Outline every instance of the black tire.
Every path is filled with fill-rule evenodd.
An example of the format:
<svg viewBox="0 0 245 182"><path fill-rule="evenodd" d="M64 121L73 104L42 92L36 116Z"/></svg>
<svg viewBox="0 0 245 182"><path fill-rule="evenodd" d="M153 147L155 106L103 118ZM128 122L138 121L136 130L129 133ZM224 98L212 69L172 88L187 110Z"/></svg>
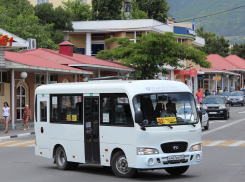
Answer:
<svg viewBox="0 0 245 182"><path fill-rule="evenodd" d="M230 105L233 106L233 104Z"/></svg>
<svg viewBox="0 0 245 182"><path fill-rule="evenodd" d="M172 175L180 175L184 173L188 170L189 166L181 166L179 167L173 167L164 169L167 170L165 171Z"/></svg>
<svg viewBox="0 0 245 182"><path fill-rule="evenodd" d="M228 112L228 118L230 118L230 112Z"/></svg>
<svg viewBox="0 0 245 182"><path fill-rule="evenodd" d="M111 167L113 172L117 177L124 178L129 178L134 176L137 171L136 169L130 168L129 169L127 159L123 151L119 151L115 153L112 158L111 163Z"/></svg>
<svg viewBox="0 0 245 182"><path fill-rule="evenodd" d="M207 122L207 124L208 125L204 126L205 131L206 130L210 129L209 128L209 119Z"/></svg>
<svg viewBox="0 0 245 182"><path fill-rule="evenodd" d="M244 106L244 103L242 103L241 106Z"/></svg>
<svg viewBox="0 0 245 182"><path fill-rule="evenodd" d="M225 121L226 119L227 121L228 117L229 112L227 111L225 116L224 117Z"/></svg>
<svg viewBox="0 0 245 182"><path fill-rule="evenodd" d="M73 163L72 162L68 162L67 159L65 151L63 147L59 146L56 151L56 156L55 154L56 160L57 168L61 170L67 170L71 169Z"/></svg>

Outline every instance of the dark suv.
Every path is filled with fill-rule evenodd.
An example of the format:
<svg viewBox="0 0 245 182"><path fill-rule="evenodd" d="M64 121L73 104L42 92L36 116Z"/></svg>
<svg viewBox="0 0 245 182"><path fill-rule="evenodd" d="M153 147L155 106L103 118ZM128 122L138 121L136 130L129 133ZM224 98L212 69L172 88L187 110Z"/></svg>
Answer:
<svg viewBox="0 0 245 182"><path fill-rule="evenodd" d="M216 95L213 95L206 97L204 101L201 103L203 108L205 109L208 114L209 118L214 117L223 117L224 119L228 119L230 116L230 111L229 113L230 108L229 107L230 101L227 101L225 97L224 96Z"/></svg>

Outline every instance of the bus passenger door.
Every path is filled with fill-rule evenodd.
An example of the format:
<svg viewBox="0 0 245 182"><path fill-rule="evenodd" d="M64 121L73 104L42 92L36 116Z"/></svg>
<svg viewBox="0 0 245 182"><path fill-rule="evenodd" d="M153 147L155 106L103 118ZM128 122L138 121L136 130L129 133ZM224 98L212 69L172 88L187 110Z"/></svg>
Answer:
<svg viewBox="0 0 245 182"><path fill-rule="evenodd" d="M84 97L84 130L85 136L84 141L85 139L85 162L87 163L91 163L100 164L100 156L99 137L99 97Z"/></svg>
<svg viewBox="0 0 245 182"><path fill-rule="evenodd" d="M43 94L41 95L37 95L37 123L36 132L37 138L36 136L37 142L37 144L39 148L49 148L49 112L49 98L48 94Z"/></svg>

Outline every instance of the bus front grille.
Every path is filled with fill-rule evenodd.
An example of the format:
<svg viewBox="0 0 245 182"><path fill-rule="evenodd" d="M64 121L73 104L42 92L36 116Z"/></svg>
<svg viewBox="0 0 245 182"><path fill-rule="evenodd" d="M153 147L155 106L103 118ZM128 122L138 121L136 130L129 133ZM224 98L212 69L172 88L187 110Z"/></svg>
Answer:
<svg viewBox="0 0 245 182"><path fill-rule="evenodd" d="M161 144L162 151L165 153L174 153L185 152L187 149L188 143L186 142L168 142L170 143L165 143Z"/></svg>

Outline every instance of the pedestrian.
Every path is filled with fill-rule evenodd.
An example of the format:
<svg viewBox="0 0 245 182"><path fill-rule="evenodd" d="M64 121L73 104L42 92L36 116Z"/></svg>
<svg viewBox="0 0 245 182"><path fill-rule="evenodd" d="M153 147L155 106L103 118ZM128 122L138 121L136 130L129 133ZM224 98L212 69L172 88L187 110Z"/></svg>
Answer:
<svg viewBox="0 0 245 182"><path fill-rule="evenodd" d="M30 119L31 111L29 107L28 106L27 104L24 109L23 116L23 121L25 125L24 130L28 130L29 129L28 120Z"/></svg>
<svg viewBox="0 0 245 182"><path fill-rule="evenodd" d="M199 89L197 93L196 94L198 103L199 105L201 100L203 96L203 95L200 88Z"/></svg>
<svg viewBox="0 0 245 182"><path fill-rule="evenodd" d="M233 92L234 90L234 88L231 84L230 91Z"/></svg>
<svg viewBox="0 0 245 182"><path fill-rule="evenodd" d="M2 118L4 122L5 126L5 134L8 133L8 123L11 119L10 112L10 108L7 102L4 102L4 107L2 109Z"/></svg>
<svg viewBox="0 0 245 182"><path fill-rule="evenodd" d="M224 89L224 92L227 92L228 90L226 86Z"/></svg>

